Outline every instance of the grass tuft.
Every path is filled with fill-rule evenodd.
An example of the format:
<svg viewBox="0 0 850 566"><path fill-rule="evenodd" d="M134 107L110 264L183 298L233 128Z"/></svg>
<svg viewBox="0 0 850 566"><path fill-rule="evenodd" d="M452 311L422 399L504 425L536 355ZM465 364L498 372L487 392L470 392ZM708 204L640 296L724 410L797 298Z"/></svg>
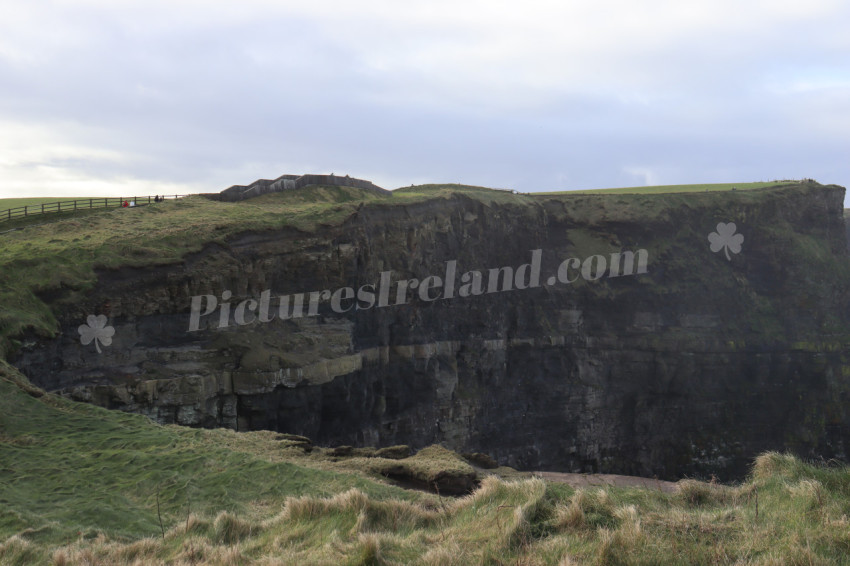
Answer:
<svg viewBox="0 0 850 566"><path fill-rule="evenodd" d="M1 544L0 542L0 563L9 566L27 566L38 563L40 556L40 552L36 545L18 535L14 535Z"/></svg>
<svg viewBox="0 0 850 566"><path fill-rule="evenodd" d="M606 528L615 526L617 521L611 499L607 491L603 489L590 490L577 489L571 498L568 505L561 505L556 508L556 524L560 529L571 530Z"/></svg>
<svg viewBox="0 0 850 566"><path fill-rule="evenodd" d="M752 474L754 478L763 480L779 476L789 478L798 476L801 461L792 455L771 451L759 455L755 460L752 469Z"/></svg>
<svg viewBox="0 0 850 566"><path fill-rule="evenodd" d="M686 505L693 507L723 504L729 501L734 495L733 490L729 487L713 483L709 483L688 479L677 482L675 490L675 497Z"/></svg>
<svg viewBox="0 0 850 566"><path fill-rule="evenodd" d="M349 566L379 566L386 564L381 554L381 541L379 535L361 533L358 537L358 547L354 554L348 562Z"/></svg>
<svg viewBox="0 0 850 566"><path fill-rule="evenodd" d="M255 532L259 530L259 527L227 511L223 511L217 515L213 524L216 542L232 545L250 536Z"/></svg>

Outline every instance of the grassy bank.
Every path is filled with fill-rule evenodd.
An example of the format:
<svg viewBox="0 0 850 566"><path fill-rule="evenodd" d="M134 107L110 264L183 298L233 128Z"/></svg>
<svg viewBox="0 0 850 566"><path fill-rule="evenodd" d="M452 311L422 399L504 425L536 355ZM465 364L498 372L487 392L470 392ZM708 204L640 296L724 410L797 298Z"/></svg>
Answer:
<svg viewBox="0 0 850 566"><path fill-rule="evenodd" d="M460 465L461 459L436 446L411 458L395 453L396 460L369 456L362 450L305 449L306 439L265 432L241 434L220 430L198 430L153 424L145 418L70 402L33 388L15 369L3 363L0 367L0 563L5 565L224 564L529 564L533 565L612 564L842 564L850 552L850 470L844 467L813 466L788 455L770 453L759 456L747 481L732 487L683 479L672 494L653 489L602 487L576 489L530 477L510 481L478 472L482 484L468 496L453 498L406 490L381 482L374 469L408 463L427 479Z"/></svg>
<svg viewBox="0 0 850 566"><path fill-rule="evenodd" d="M371 481L360 475L310 465L310 460L285 455L293 443L270 433L238 434L223 430L212 431L156 425L144 416L117 412L70 401L36 390L13 368L0 361L0 539L22 531L31 540L52 544L102 531L118 539L148 537L160 531L156 502L157 497L165 526L173 524L189 510L202 514L223 510L250 516L254 500L278 505L289 495L327 495L355 487L376 497L408 497L406 491Z"/></svg>

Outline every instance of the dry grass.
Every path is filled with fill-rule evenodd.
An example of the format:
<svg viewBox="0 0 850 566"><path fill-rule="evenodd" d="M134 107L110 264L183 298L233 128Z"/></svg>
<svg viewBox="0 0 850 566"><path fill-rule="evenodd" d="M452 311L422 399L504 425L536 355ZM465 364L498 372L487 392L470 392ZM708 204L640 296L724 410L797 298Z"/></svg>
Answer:
<svg viewBox="0 0 850 566"><path fill-rule="evenodd" d="M759 455L755 460L752 469L752 474L755 479L767 479L781 475L783 476L798 468L798 460L793 456L772 451Z"/></svg>
<svg viewBox="0 0 850 566"><path fill-rule="evenodd" d="M600 488L595 490L577 489L571 498L568 505L560 505L556 507L556 526L562 530L571 530L590 529L609 526L613 524L615 519L615 513L610 497L605 489Z"/></svg>
<svg viewBox="0 0 850 566"><path fill-rule="evenodd" d="M512 564L539 566L686 564L772 565L845 563L850 544L844 496L829 486L847 481L847 470L815 468L784 456L763 458L760 476L736 487L682 481L676 493L667 494L636 488L567 489L536 479L508 481L488 476L472 494L440 503L375 499L357 488L326 497L289 497L281 508L260 520L220 511L213 520L189 515L187 523L174 526L164 536L129 541L113 540L103 534L45 551L49 562L56 566L76 564L263 565L296 564L420 564L429 565ZM36 564L45 550L22 536L13 536L0 546L0 564ZM766 475L765 465L771 461L783 464L772 469L802 477L789 483L780 475ZM752 496L758 490L762 506L757 517Z"/></svg>

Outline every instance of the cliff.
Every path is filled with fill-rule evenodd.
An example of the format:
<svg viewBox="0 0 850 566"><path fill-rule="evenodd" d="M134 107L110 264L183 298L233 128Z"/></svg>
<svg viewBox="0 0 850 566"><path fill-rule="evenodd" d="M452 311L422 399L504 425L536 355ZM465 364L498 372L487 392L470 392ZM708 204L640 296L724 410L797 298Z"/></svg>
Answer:
<svg viewBox="0 0 850 566"><path fill-rule="evenodd" d="M12 360L37 385L106 407L145 414L160 422L242 430L271 429L307 436L319 444L446 446L460 452L481 452L521 469L619 473L675 478L687 474L739 479L755 455L766 450L788 450L806 457L846 459L850 430L847 402L850 387L847 242L843 214L843 188L810 183L750 191L651 195L492 195L484 190L419 190L423 198L405 199L404 192L334 205L313 226L238 227L172 262L142 261L100 269L86 286L55 283L36 293L55 317L56 335L23 330ZM260 197L264 199L287 199L284 193Z"/></svg>

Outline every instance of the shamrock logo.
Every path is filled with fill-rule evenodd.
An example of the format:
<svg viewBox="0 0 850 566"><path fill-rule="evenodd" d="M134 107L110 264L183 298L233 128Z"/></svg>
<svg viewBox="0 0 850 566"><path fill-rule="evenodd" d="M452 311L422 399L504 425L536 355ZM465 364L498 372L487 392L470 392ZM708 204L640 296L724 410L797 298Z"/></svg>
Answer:
<svg viewBox="0 0 850 566"><path fill-rule="evenodd" d="M716 253L723 249L728 260L731 261L729 251L735 254L740 253L742 244L744 240L744 235L735 233L737 228L735 223L731 222L727 224L720 222L716 228L717 232L712 232L708 237L711 251Z"/></svg>
<svg viewBox="0 0 850 566"><path fill-rule="evenodd" d="M105 315L88 315L86 324L79 326L78 331L81 336L81 344L88 345L94 340L98 354L102 353L99 344L100 342L105 346L110 346L112 342L112 338L115 332L113 326L106 326L107 318Z"/></svg>

